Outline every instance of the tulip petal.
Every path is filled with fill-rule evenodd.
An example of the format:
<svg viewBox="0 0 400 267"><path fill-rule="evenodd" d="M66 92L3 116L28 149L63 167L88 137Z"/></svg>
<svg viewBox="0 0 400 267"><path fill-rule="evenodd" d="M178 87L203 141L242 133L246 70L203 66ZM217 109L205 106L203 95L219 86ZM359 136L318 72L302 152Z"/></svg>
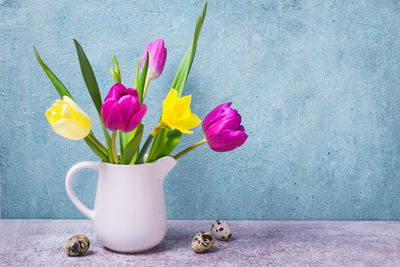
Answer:
<svg viewBox="0 0 400 267"><path fill-rule="evenodd" d="M146 104L142 104L139 111L133 116L132 116L130 120L124 129L121 129L121 131L125 132L129 132L136 128L139 124L145 115L147 110L147 106Z"/></svg>
<svg viewBox="0 0 400 267"><path fill-rule="evenodd" d="M219 118L211 124L210 125L207 129L205 133L207 138L210 138L215 135L224 130L230 129L231 130L238 130L241 122L241 117L237 110L232 109L230 113L223 118L223 114L220 114Z"/></svg>
<svg viewBox="0 0 400 267"><path fill-rule="evenodd" d="M164 41L163 39L159 39L154 42L154 44L150 43L149 42L145 48L141 63L141 71L143 68L146 60L146 56L148 52L149 57L148 62L147 76L151 79L155 79L160 76L164 68L167 54L167 50L164 46Z"/></svg>
<svg viewBox="0 0 400 267"><path fill-rule="evenodd" d="M163 70L165 63L167 54L167 50L164 46L164 41L163 39L159 39L154 42L154 43L152 47L149 52L149 55L150 59L149 64L148 73L152 79L154 79L160 76Z"/></svg>
<svg viewBox="0 0 400 267"><path fill-rule="evenodd" d="M206 132L207 129L210 125L211 124L218 119L219 115L227 108L229 108L232 103L233 102L227 102L229 103L222 104L213 109L204 119L202 124L203 132Z"/></svg>
<svg viewBox="0 0 400 267"><path fill-rule="evenodd" d="M55 132L60 135L66 138L74 140L80 140L86 137L89 133L90 132L90 128L84 127L86 126L82 124L78 121L73 119L62 119L52 124L52 127Z"/></svg>
<svg viewBox="0 0 400 267"><path fill-rule="evenodd" d="M132 88L124 88L126 89L121 89L119 90L119 94L118 99L122 98L124 96L128 95L138 98L139 96L137 90Z"/></svg>
<svg viewBox="0 0 400 267"><path fill-rule="evenodd" d="M119 99L121 92L123 92L127 90L125 86L124 85L120 83L115 83L110 89L105 99L105 101L109 99Z"/></svg>
<svg viewBox="0 0 400 267"><path fill-rule="evenodd" d="M122 117L123 123L124 121L124 127L122 128L126 128L129 123L129 121L140 109L139 97L134 97L130 95L126 95L119 99L118 103L121 111Z"/></svg>
<svg viewBox="0 0 400 267"><path fill-rule="evenodd" d="M207 142L211 148L212 149L217 152L225 152L230 151L242 145L246 140L248 136L244 131L244 127L242 126L239 128L242 130L233 131L235 130L225 130L214 136L208 139L207 138Z"/></svg>
<svg viewBox="0 0 400 267"><path fill-rule="evenodd" d="M104 123L107 128L113 131L117 130L121 130L128 133L127 128L131 128L130 125L130 121L134 115L140 111L140 104L139 95L136 89L131 88L127 88L120 83L116 83L111 87L109 92L105 100L102 105L101 115Z"/></svg>
<svg viewBox="0 0 400 267"><path fill-rule="evenodd" d="M63 100L69 104L71 109L70 110L72 113L74 118L81 121L86 127L91 129L92 125L91 119L90 118L76 103L76 102L67 96L65 96L64 95Z"/></svg>
<svg viewBox="0 0 400 267"><path fill-rule="evenodd" d="M114 131L124 126L122 120L122 116L120 108L116 100L112 99L107 99L109 100L104 101L102 105L101 113L104 124L109 130Z"/></svg>
<svg viewBox="0 0 400 267"><path fill-rule="evenodd" d="M53 114L54 104L52 107L47 110L45 114L48 121L50 125L51 125L57 121L57 119L55 115Z"/></svg>

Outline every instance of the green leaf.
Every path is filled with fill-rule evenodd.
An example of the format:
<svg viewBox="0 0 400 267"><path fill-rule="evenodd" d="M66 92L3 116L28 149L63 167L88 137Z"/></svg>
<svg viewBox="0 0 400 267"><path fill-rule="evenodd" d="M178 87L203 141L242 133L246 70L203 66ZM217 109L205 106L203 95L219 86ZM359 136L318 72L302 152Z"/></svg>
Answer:
<svg viewBox="0 0 400 267"><path fill-rule="evenodd" d="M179 130L173 129L175 130L170 130L167 135L155 160L156 160L162 157L171 155L171 154L176 147L180 141L182 137L182 132L179 131Z"/></svg>
<svg viewBox="0 0 400 267"><path fill-rule="evenodd" d="M203 9L202 16L198 15L195 31L193 40L191 44L185 54L181 62L174 79L172 83L171 87L177 90L179 98L181 96L188 77L197 48L197 44L201 29L206 15L207 7L207 2L206 2Z"/></svg>
<svg viewBox="0 0 400 267"><path fill-rule="evenodd" d="M79 60L81 71L86 85L90 95L99 115L101 116L101 110L102 100L99 89L93 70L89 61L81 46L78 42L78 41L74 39L74 41L76 48Z"/></svg>
<svg viewBox="0 0 400 267"><path fill-rule="evenodd" d="M148 60L149 56L147 51L147 53L146 60L144 66L140 75L140 77L138 83L137 88L135 88L138 92L140 99L140 103L143 103L143 91L146 78L148 66Z"/></svg>
<svg viewBox="0 0 400 267"><path fill-rule="evenodd" d="M72 100L73 98L67 89L63 84L57 77L47 66L40 57L40 56L35 47L33 47L36 57L38 61L49 78L55 87L61 98L64 96L69 96Z"/></svg>
<svg viewBox="0 0 400 267"><path fill-rule="evenodd" d="M132 165L135 164L136 161L138 156L139 150L140 149L137 149L135 154L134 155L132 159L129 163L128 165Z"/></svg>
<svg viewBox="0 0 400 267"><path fill-rule="evenodd" d="M135 76L134 84L134 88L137 89L138 85L139 73L140 61L139 59L137 66Z"/></svg>
<svg viewBox="0 0 400 267"><path fill-rule="evenodd" d="M115 68L115 72L117 77L118 82L121 83L121 78L119 66L115 56L113 55L111 55L112 59L114 63Z"/></svg>
<svg viewBox="0 0 400 267"><path fill-rule="evenodd" d="M136 133L137 128L136 127L133 131L126 133L127 141L128 141L127 144L133 137L134 139L134 137Z"/></svg>
<svg viewBox="0 0 400 267"><path fill-rule="evenodd" d="M108 162L108 157L96 146L90 138L86 137L85 136L84 140L86 143L96 155L100 157L103 161Z"/></svg>
<svg viewBox="0 0 400 267"><path fill-rule="evenodd" d="M105 126L102 120L101 115L101 110L102 100L97 82L91 65L78 41L74 39L74 41L76 48L80 65L81 71L86 85L90 95L95 106L100 120L104 135L107 143L109 163L113 163L112 153L111 148L111 138L108 131Z"/></svg>
<svg viewBox="0 0 400 267"><path fill-rule="evenodd" d="M168 129L162 129L156 134L153 142L147 159L146 162L147 163L155 161L158 157L161 147L162 143L163 144L166 137L168 133Z"/></svg>
<svg viewBox="0 0 400 267"><path fill-rule="evenodd" d="M141 139L143 134L143 128L144 128L143 124L140 124L138 125L136 133L134 137L125 147L122 154L121 155L121 164L129 164L137 151L140 144Z"/></svg>
<svg viewBox="0 0 400 267"><path fill-rule="evenodd" d="M118 76L112 67L109 67L110 70L115 82L118 83L120 83L120 79L119 81Z"/></svg>

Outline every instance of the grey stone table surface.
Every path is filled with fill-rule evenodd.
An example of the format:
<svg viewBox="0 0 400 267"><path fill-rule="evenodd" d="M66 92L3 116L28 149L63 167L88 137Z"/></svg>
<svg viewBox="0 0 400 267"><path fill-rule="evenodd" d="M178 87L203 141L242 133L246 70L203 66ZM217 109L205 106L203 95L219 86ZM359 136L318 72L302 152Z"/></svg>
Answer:
<svg viewBox="0 0 400 267"><path fill-rule="evenodd" d="M196 233L209 230L213 221L168 221L168 230L165 238L160 245L147 252L138 254L119 254L103 248L96 239L91 222L86 220L6 220L2 219L0 223L0 266L247 266L400 266L400 222L364 221L351 222L347 221L229 221L233 231L233 238L229 241L216 241L212 250L205 254L196 254L191 249L191 242ZM67 257L63 251L64 242L73 235L82 233L88 236L91 241L90 249L87 255L80 257Z"/></svg>

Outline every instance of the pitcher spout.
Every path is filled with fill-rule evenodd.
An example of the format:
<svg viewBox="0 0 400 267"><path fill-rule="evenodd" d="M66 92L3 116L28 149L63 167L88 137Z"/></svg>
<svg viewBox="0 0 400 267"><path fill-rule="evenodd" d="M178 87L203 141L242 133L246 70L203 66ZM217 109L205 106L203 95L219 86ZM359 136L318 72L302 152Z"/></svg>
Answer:
<svg viewBox="0 0 400 267"><path fill-rule="evenodd" d="M173 169L177 162L173 157L169 156L164 156L166 157L161 158L154 162L154 163L156 166L156 168L157 176L163 181L170 171Z"/></svg>

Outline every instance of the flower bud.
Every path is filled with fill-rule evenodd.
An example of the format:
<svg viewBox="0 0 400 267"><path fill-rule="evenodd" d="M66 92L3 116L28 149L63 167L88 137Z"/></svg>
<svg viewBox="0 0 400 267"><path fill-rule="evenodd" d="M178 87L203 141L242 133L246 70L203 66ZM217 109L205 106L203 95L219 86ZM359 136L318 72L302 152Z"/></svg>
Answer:
<svg viewBox="0 0 400 267"><path fill-rule="evenodd" d="M241 121L241 117L237 110L230 108L231 102L229 103L221 104L213 110L207 115L203 121L202 128L208 144L215 151L219 152L223 152L230 151L242 145L246 140L248 136L245 132L244 126L240 125Z"/></svg>
<svg viewBox="0 0 400 267"><path fill-rule="evenodd" d="M62 100L58 100L53 104L51 108L46 111L46 117L55 132L60 135L66 138L74 140L80 140L86 137L90 132L92 124L89 116L68 96L64 96Z"/></svg>
<svg viewBox="0 0 400 267"><path fill-rule="evenodd" d="M163 70L165 63L167 54L167 50L164 46L164 40L162 39L157 39L153 45L150 41L145 48L143 57L141 63L141 69L142 69L146 61L147 51L149 55L148 64L147 77L151 78L149 79L154 79L158 78L161 74Z"/></svg>
<svg viewBox="0 0 400 267"><path fill-rule="evenodd" d="M104 124L109 130L113 131L120 130L124 132L129 132L136 128L146 113L147 107L145 104L140 105L138 93L135 89L127 88L120 83L117 83L112 86L103 103L101 109L101 114Z"/></svg>

